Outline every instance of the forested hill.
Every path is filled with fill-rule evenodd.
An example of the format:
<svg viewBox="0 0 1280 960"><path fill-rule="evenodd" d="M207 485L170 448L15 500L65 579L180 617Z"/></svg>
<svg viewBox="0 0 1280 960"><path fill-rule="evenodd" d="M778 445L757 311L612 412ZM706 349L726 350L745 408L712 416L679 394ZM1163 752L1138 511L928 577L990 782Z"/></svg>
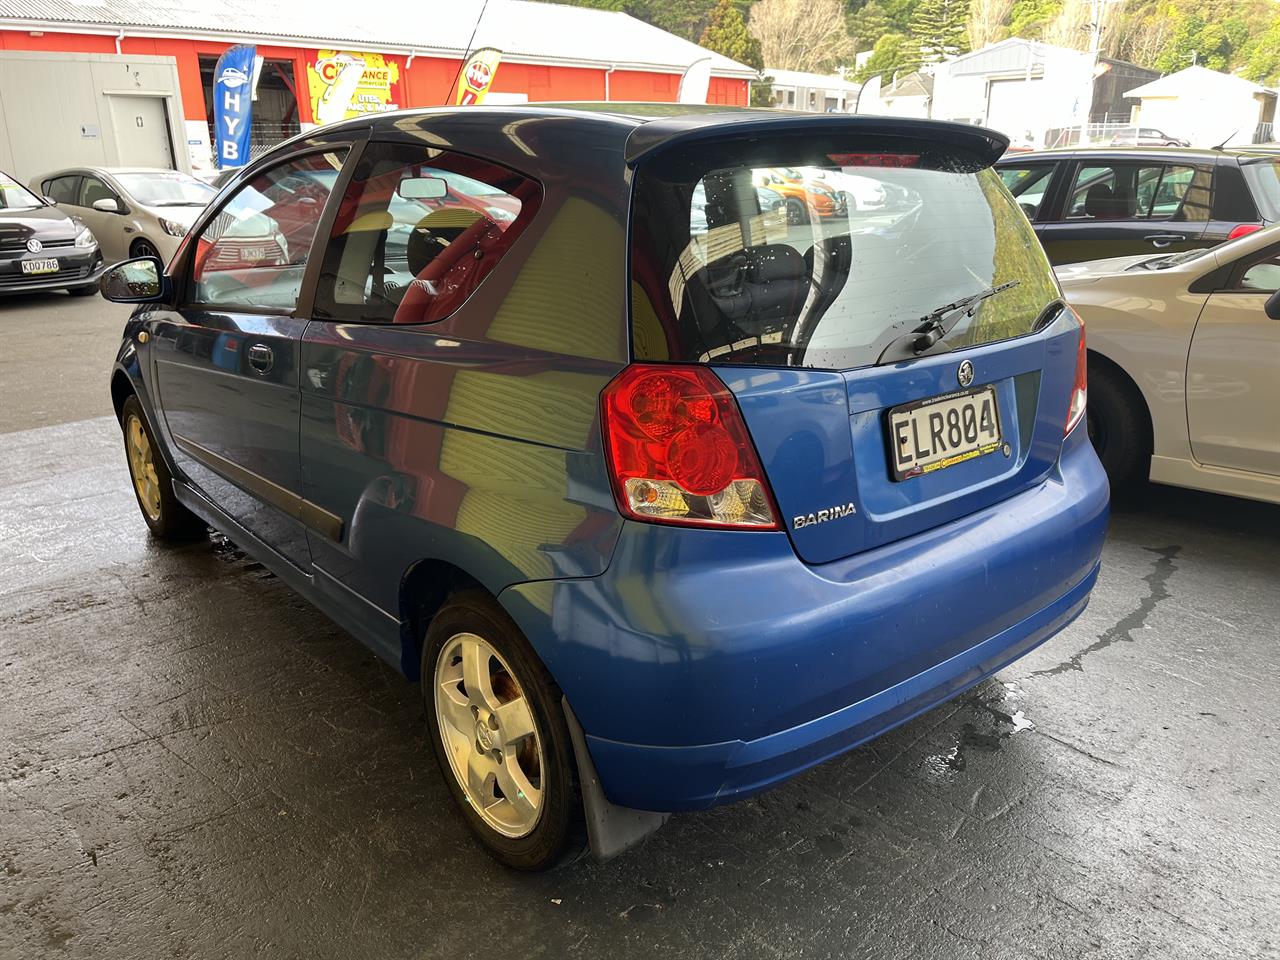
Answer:
<svg viewBox="0 0 1280 960"><path fill-rule="evenodd" d="M873 49L873 63L861 73L886 73L905 69L1014 36L1082 49L1089 45L1095 0L566 0L579 5L621 11L754 66L831 72L843 66L852 71L857 53ZM1102 53L1170 73L1196 63L1212 69L1232 72L1261 83L1280 84L1280 0L1099 0Z"/></svg>

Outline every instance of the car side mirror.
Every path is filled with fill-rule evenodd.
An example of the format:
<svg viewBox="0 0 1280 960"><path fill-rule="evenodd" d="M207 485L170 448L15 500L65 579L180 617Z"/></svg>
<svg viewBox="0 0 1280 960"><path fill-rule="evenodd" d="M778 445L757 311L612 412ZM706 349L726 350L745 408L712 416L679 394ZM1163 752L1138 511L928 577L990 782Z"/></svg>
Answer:
<svg viewBox="0 0 1280 960"><path fill-rule="evenodd" d="M121 212L120 204L115 198L102 198L92 202L92 209L97 210L102 212L117 213Z"/></svg>
<svg viewBox="0 0 1280 960"><path fill-rule="evenodd" d="M51 197L47 195L43 195L42 198L45 204L49 206L56 206L56 201Z"/></svg>
<svg viewBox="0 0 1280 960"><path fill-rule="evenodd" d="M163 301L167 293L168 283L159 260L153 257L143 257L122 262L109 269L102 277L99 285L102 296L112 302L137 304Z"/></svg>
<svg viewBox="0 0 1280 960"><path fill-rule="evenodd" d="M1269 296L1264 305L1264 312L1267 317L1274 320L1280 320L1280 289Z"/></svg>

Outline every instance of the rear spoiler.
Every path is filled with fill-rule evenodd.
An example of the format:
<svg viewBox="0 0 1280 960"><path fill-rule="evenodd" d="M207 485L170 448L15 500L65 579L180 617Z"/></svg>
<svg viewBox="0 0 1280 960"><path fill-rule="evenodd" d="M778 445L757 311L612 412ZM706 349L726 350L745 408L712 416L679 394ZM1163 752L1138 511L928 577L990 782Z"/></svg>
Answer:
<svg viewBox="0 0 1280 960"><path fill-rule="evenodd" d="M832 136L858 135L901 138L964 149L991 165L1004 153L1010 142L1006 136L988 128L951 122L875 116L818 114L806 115L792 112L744 111L737 112L704 113L669 117L639 124L627 138L624 155L627 165L633 167L642 161L676 146L685 146L703 141L744 139L793 135Z"/></svg>

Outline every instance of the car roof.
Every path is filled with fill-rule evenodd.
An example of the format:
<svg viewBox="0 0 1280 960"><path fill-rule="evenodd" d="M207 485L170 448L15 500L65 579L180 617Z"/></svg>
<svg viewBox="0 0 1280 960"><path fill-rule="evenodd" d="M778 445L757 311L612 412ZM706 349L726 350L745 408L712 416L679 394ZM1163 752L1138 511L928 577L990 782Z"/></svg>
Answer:
<svg viewBox="0 0 1280 960"><path fill-rule="evenodd" d="M371 128L375 133L385 128L398 127L407 120L463 114L474 117L492 116L496 125L509 122L512 117L555 117L587 124L624 125L634 128L626 142L626 159L629 164L674 142L710 138L726 133L747 136L770 133L823 132L862 132L923 138L969 147L992 164L1008 144L1005 135L979 126L942 121L865 115L827 114L768 108L717 105L610 101L606 102L553 102L532 104L425 108L354 118L301 134L293 139L304 140L319 133L339 133L356 128Z"/></svg>

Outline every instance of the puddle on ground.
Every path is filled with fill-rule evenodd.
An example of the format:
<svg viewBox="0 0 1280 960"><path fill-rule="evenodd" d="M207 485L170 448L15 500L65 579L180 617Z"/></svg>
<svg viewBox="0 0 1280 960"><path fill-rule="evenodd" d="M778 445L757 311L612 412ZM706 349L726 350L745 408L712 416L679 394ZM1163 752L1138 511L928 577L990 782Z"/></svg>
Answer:
<svg viewBox="0 0 1280 960"><path fill-rule="evenodd" d="M1001 749L1004 741L1020 732L1034 729L1035 725L1018 703L1023 696L1016 683L1002 683L994 685L986 685L962 698L961 705L979 713L977 721L964 721L954 736L954 744L949 751L927 756L923 762L926 773L933 776L949 778L966 769L971 755L975 753L996 753Z"/></svg>

